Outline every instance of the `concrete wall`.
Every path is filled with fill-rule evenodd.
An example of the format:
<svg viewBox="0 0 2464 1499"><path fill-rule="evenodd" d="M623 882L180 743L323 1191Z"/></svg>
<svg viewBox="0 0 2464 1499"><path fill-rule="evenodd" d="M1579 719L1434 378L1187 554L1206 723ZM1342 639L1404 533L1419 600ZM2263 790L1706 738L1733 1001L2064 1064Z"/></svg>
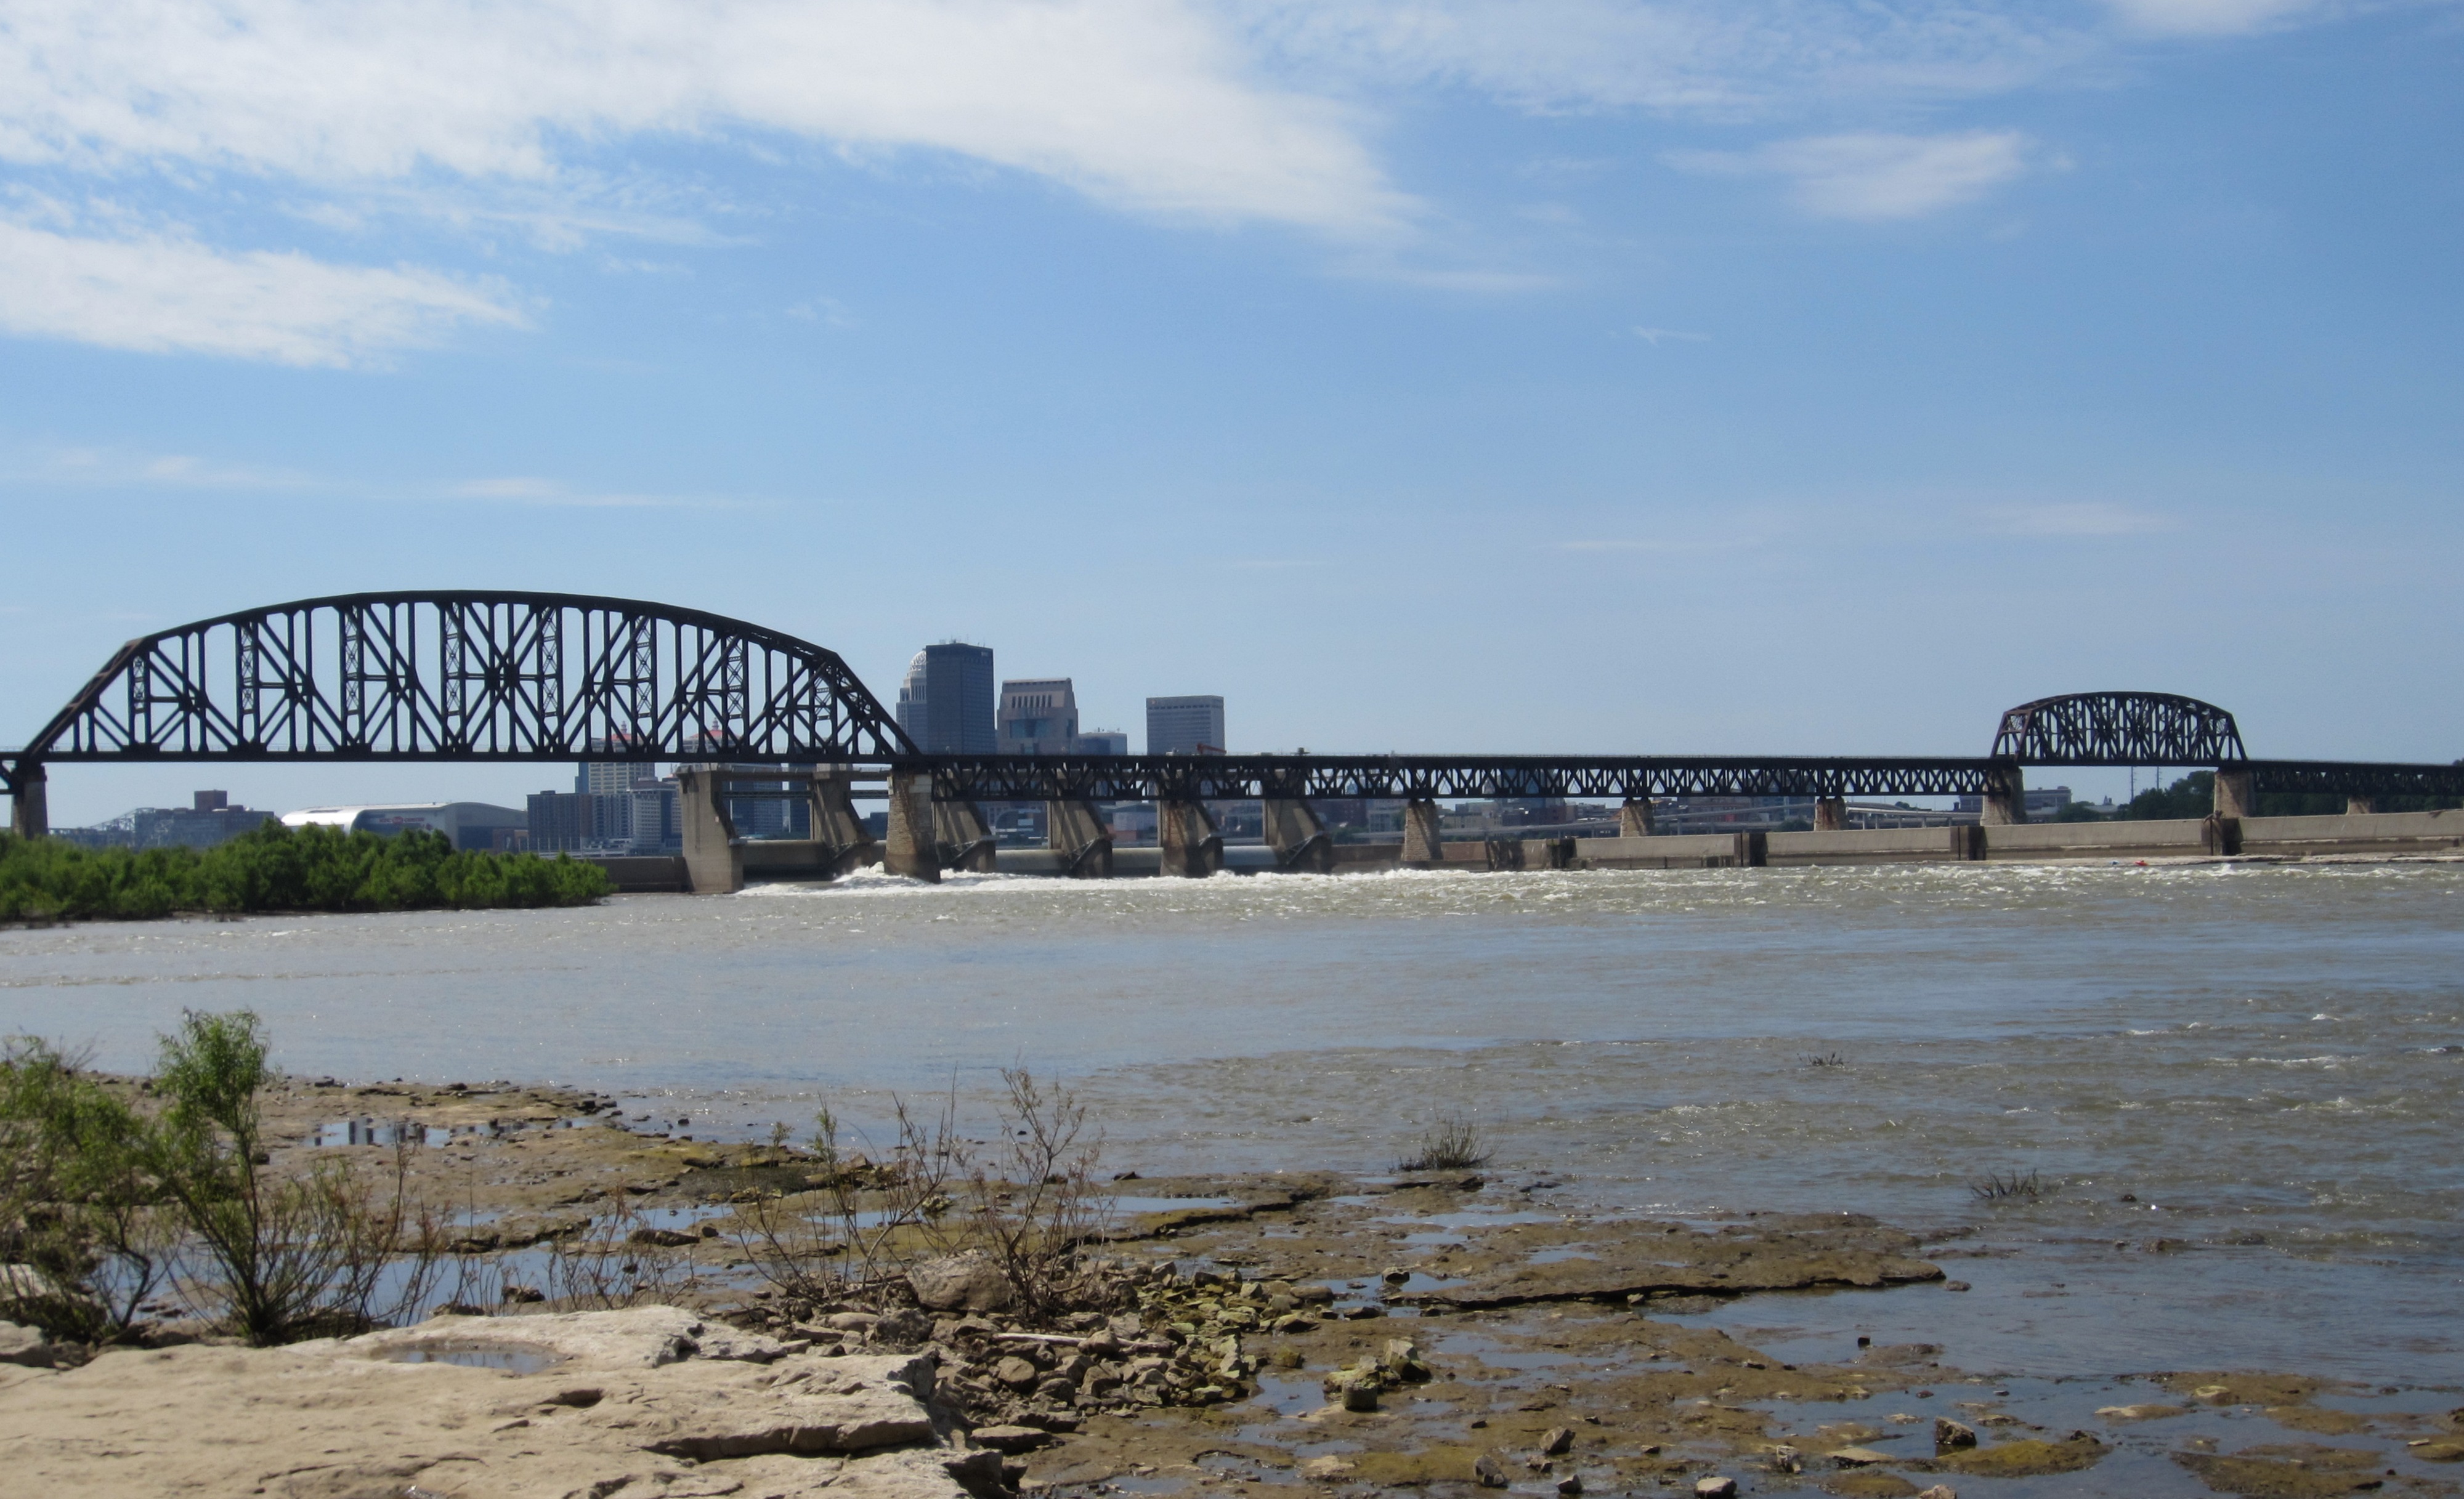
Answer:
<svg viewBox="0 0 2464 1499"><path fill-rule="evenodd" d="M1988 859L2003 861L2195 856L2227 852L2219 838L2221 828L2212 819L2103 823L2050 823L1996 826L1984 828Z"/></svg>
<svg viewBox="0 0 2464 1499"><path fill-rule="evenodd" d="M1733 867L1737 859L1737 845L1734 833L1581 839L1575 844L1576 867L1590 869L1693 869Z"/></svg>
<svg viewBox="0 0 2464 1499"><path fill-rule="evenodd" d="M1767 839L1767 863L1771 866L1962 862L1970 858L1970 828L1964 827L1913 828L1770 832Z"/></svg>
<svg viewBox="0 0 2464 1499"><path fill-rule="evenodd" d="M2464 810L2242 819L2242 852L2246 854L2299 855L2317 853L2428 852L2464 848Z"/></svg>

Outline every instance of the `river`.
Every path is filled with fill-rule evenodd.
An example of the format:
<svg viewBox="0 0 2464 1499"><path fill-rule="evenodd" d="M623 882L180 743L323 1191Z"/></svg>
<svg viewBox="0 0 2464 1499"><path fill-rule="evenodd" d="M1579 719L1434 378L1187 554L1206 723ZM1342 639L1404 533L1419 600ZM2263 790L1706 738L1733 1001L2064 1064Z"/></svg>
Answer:
<svg viewBox="0 0 2464 1499"><path fill-rule="evenodd" d="M100 924L0 933L0 1027L90 1047L99 1066L141 1070L181 1008L254 1008L292 1072L359 1078L554 1080L606 1089L680 1133L765 1137L774 1119L802 1131L819 1100L877 1128L892 1093L928 1098L956 1087L972 1119L1005 1064L1068 1080L1104 1127L1107 1169L1388 1169L1439 1116L1474 1118L1496 1153L1491 1173L1545 1188L1563 1209L1709 1217L1753 1210L1859 1210L1925 1233L1969 1297L1857 1297L1857 1326L1946 1343L1951 1361L2032 1376L2233 1365L2412 1382L2463 1382L2464 865L2419 864L2033 866L1065 881L979 875L927 888L875 876L714 898L624 897L585 910ZM2033 1177L2035 1194L1988 1201L1974 1184Z"/></svg>

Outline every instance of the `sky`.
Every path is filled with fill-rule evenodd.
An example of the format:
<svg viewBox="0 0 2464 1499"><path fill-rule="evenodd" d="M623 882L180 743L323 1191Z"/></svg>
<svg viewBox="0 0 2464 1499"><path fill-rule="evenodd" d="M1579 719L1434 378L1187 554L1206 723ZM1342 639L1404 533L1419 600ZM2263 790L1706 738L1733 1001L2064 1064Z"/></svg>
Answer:
<svg viewBox="0 0 2464 1499"><path fill-rule="evenodd" d="M1086 726L1141 730L1146 695L1221 693L1235 750L1982 754L2002 708L2058 692L2183 692L2233 709L2254 755L2446 761L2464 754L2454 565L2464 535L2464 5L2453 0L0 0L0 745L22 741L128 637L252 606L364 588L528 587L656 600L752 620L837 650L883 698L926 641L989 643L1002 675L1072 675ZM570 782L558 767L59 767L52 820L73 826L218 785L254 805L520 794Z"/></svg>

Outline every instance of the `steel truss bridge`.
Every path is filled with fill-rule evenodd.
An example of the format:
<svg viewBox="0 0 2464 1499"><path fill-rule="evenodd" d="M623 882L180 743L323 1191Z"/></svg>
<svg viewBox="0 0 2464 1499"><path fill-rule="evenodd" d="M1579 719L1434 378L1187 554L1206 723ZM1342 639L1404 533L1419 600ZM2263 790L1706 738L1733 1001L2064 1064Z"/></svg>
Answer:
<svg viewBox="0 0 2464 1499"><path fill-rule="evenodd" d="M20 750L0 753L0 788L11 793L20 828L41 828L44 766L55 763L613 761L871 766L930 777L936 802L1315 799L1644 798L1680 796L1893 797L2010 794L2021 766L2210 767L2247 774L2252 792L2464 797L2464 765L2250 760L2226 710L2170 694L2101 693L2040 699L2006 713L1990 755L1974 758L1421 756L976 756L925 754L835 652L775 630L702 611L620 599L540 592L425 591L354 594L271 606L165 629L127 643Z"/></svg>

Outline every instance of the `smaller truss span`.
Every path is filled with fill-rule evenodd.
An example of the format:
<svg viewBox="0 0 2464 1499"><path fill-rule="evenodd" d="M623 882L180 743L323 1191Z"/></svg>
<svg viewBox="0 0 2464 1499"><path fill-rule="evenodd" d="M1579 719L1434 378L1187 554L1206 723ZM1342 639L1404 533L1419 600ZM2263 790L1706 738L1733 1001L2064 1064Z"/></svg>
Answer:
<svg viewBox="0 0 2464 1499"><path fill-rule="evenodd" d="M1991 750L1994 759L2039 766L2215 766L2247 759L2233 714L2219 707L2189 697L2167 694L2105 692L2041 698L2005 712Z"/></svg>

